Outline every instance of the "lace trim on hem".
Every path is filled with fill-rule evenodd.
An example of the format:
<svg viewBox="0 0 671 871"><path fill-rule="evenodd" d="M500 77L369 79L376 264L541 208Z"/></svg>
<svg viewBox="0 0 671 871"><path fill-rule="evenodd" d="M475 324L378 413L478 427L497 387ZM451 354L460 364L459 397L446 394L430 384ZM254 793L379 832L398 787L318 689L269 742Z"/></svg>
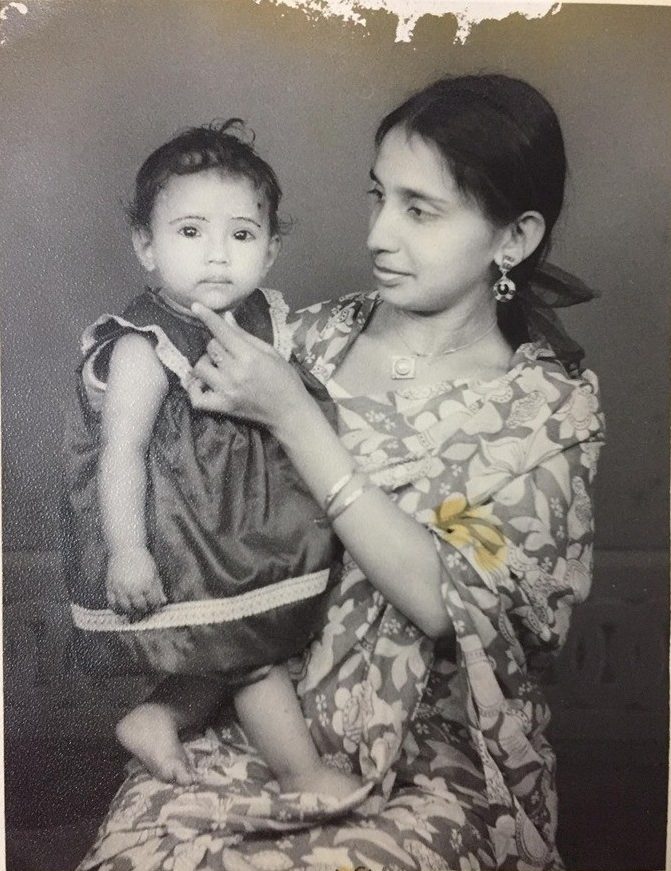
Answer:
<svg viewBox="0 0 671 871"><path fill-rule="evenodd" d="M135 632L158 629L224 623L238 620L319 595L326 590L329 574L329 568L317 572L285 580L261 589L226 598L168 604L159 611L141 620L131 622L126 616L118 614L109 609L94 610L85 608L74 603L70 604L74 625L80 629L91 631Z"/></svg>

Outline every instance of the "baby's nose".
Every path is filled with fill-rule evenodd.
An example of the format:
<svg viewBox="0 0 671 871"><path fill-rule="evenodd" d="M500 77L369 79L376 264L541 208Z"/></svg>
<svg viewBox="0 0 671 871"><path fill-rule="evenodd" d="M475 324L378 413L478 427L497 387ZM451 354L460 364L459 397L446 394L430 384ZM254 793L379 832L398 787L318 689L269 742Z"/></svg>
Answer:
<svg viewBox="0 0 671 871"><path fill-rule="evenodd" d="M229 255L228 246L228 239L221 237L223 238L216 238L211 241L208 252L208 258L209 262L228 262Z"/></svg>

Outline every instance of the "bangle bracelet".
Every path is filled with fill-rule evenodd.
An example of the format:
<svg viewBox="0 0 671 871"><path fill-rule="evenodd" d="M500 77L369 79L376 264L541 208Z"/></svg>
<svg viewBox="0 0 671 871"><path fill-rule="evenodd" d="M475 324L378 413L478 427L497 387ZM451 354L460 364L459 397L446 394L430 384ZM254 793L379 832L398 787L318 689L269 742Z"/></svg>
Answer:
<svg viewBox="0 0 671 871"><path fill-rule="evenodd" d="M351 482L358 472L358 469L354 468L335 483L326 496L324 500L324 512L328 515L331 506L337 497L347 485Z"/></svg>
<svg viewBox="0 0 671 871"><path fill-rule="evenodd" d="M327 513L328 519L332 522L336 520L339 517L367 491L372 489L374 485L369 482L367 482L352 493L345 499L343 503L334 510Z"/></svg>

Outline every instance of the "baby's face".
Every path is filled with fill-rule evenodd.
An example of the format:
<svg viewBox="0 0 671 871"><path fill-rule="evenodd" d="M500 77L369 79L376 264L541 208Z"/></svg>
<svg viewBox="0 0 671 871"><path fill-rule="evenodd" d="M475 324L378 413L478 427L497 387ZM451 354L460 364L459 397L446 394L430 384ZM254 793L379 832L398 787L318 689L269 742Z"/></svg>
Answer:
<svg viewBox="0 0 671 871"><path fill-rule="evenodd" d="M219 311L233 307L259 286L275 259L280 241L271 235L266 205L263 198L248 179L224 174L216 169L196 173L182 176L172 176L157 196L152 213L150 234L140 231L134 233L133 240L136 252L144 267L155 275L163 293L180 306L189 308L194 301Z"/></svg>

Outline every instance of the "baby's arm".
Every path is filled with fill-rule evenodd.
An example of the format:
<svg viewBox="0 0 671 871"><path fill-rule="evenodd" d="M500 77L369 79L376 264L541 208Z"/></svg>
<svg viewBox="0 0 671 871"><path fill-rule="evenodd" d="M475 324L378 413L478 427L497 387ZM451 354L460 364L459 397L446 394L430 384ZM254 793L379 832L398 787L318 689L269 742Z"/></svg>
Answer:
<svg viewBox="0 0 671 871"><path fill-rule="evenodd" d="M102 419L102 447L99 466L98 483L103 526L109 552L107 579L107 593L110 607L133 616L140 616L165 604L165 594L153 559L147 548L145 513L146 483L146 453L157 415L168 389L168 380L150 342L138 334L127 334L116 342L111 356Z"/></svg>

